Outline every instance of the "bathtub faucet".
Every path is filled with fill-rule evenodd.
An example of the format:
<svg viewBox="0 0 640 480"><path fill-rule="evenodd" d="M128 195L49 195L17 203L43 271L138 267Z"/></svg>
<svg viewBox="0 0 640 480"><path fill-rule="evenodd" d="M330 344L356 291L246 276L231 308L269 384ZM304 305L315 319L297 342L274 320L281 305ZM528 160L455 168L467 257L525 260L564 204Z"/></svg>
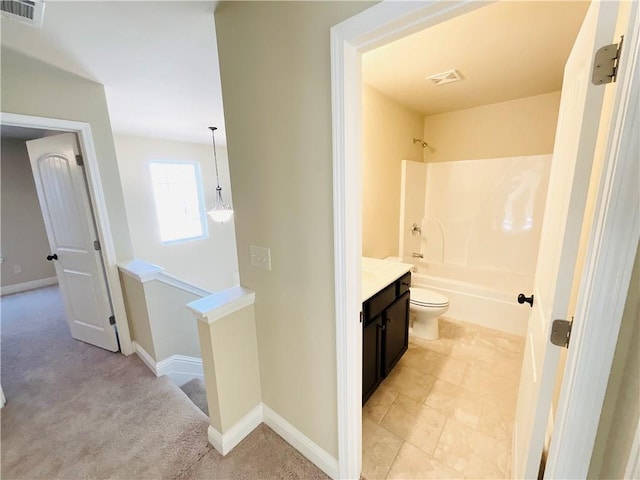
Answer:
<svg viewBox="0 0 640 480"><path fill-rule="evenodd" d="M413 258L422 258L420 259L424 258L423 254L421 253L413 252L412 255Z"/></svg>
<svg viewBox="0 0 640 480"><path fill-rule="evenodd" d="M417 234L421 235L421 229L422 228L418 227L417 223L413 223L413 224L411 227L411 234L415 236Z"/></svg>

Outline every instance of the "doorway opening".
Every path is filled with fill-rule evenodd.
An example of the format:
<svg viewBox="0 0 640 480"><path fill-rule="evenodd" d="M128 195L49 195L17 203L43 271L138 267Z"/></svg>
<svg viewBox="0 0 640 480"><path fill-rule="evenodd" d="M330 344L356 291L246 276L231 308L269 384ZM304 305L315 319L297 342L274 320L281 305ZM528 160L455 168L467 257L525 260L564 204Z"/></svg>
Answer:
<svg viewBox="0 0 640 480"><path fill-rule="evenodd" d="M558 113L564 67L589 4L577 3L542 4L497 2L365 52L362 57L363 144L362 256L411 264L411 321L426 308L413 303L421 300L446 303L434 325L411 325L407 349L395 368L377 377L367 373L375 367L375 333L384 322L368 316L365 302L363 368L370 383L363 386L365 396L376 390L363 406L363 475L367 478L394 478L400 475L418 475L428 467L440 470L442 477L504 478L510 476L512 440L519 380L530 306L517 303L518 294L532 291ZM453 81L432 82L433 75L455 67ZM387 337L395 318L378 337ZM380 348L386 359L389 346ZM503 41L517 31L510 42Z"/></svg>
<svg viewBox="0 0 640 480"><path fill-rule="evenodd" d="M73 337L112 351L121 351L125 356L133 352L112 239L90 126L85 123L2 113L3 147L5 138L11 138L19 157L15 161L21 164L23 177L25 164L37 165L37 173L30 168L32 195L37 190L38 199L31 198L31 206L41 208L39 219L44 222L46 240L42 238L42 224L34 227L40 234L39 249L46 248L50 250L38 262L38 267L51 273L51 265L56 264L53 275L30 282L18 282L3 292L20 291L60 281L66 311ZM17 248L19 256L36 258L36 252L21 252ZM12 259L9 267L16 271L21 271L21 265ZM32 143L31 162L25 144ZM4 251L5 260L9 260L10 252Z"/></svg>
<svg viewBox="0 0 640 480"><path fill-rule="evenodd" d="M333 96L334 114L334 191L337 339L339 448L339 466L341 476L354 476L360 473L360 401L362 392L356 387L362 380L362 325L349 320L357 317L360 308L358 296L342 292L361 292L361 264L360 260L362 236L361 226L353 219L359 219L362 188L360 177L361 138L360 125L361 106L359 92L361 54L374 48L419 30L467 13L482 5L440 3L442 4L401 6L388 4L374 7L332 29ZM631 96L631 76L625 76L623 93L617 97L614 111L615 125L607 126L614 133L606 150L606 161L611 166L625 159L616 155L616 146L621 142L633 142L630 136L626 138L616 111L626 113ZM622 245L624 253L618 261L628 282L637 235L635 231L628 234ZM571 354L579 349L580 340L571 339L576 345L569 352L569 373L565 377L561 397L587 380L575 375L576 365L571 365ZM599 198L597 208L607 211L607 201L618 194L609 187L618 180L601 177L599 186L606 198ZM598 328L589 305L580 305L576 317L582 315L580 326L581 335L588 328ZM587 267L581 285L588 285L590 292L599 289L593 280L598 276L593 269ZM608 32L600 32L598 23L595 43L609 44L614 34L610 23ZM609 374L589 353L579 359L603 375ZM586 258L598 258L601 248L606 248L607 243L597 243L586 252ZM590 65L593 50L591 46L582 54L580 65ZM612 357L610 337L598 347ZM591 136L577 136L594 147L595 136L591 129ZM569 411L560 398L560 420ZM557 435L555 445L565 444L563 435ZM597 106L596 117L588 120L599 122L600 106ZM633 72L634 66L630 60L626 72ZM617 6L611 12L609 7L604 8L615 18ZM595 413L587 423L598 422ZM603 224L594 224L593 235ZM557 472L558 465L552 465L551 471ZM638 30L631 21L631 31ZM604 221L601 216L595 216L598 222ZM554 459L559 459L557 446ZM561 139L569 132L562 131ZM568 463L575 462L576 454ZM605 301L599 297L596 303ZM547 368L541 374L548 374Z"/></svg>

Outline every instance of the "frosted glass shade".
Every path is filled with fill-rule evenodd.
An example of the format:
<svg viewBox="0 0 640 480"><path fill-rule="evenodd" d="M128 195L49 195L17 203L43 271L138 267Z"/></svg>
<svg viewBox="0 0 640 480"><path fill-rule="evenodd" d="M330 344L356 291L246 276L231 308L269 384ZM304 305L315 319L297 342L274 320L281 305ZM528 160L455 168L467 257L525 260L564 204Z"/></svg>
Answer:
<svg viewBox="0 0 640 480"><path fill-rule="evenodd" d="M221 223L227 221L231 218L233 214L233 210L229 208L224 209L214 209L207 212L210 217L215 221Z"/></svg>
<svg viewBox="0 0 640 480"><path fill-rule="evenodd" d="M215 221L221 223L229 220L233 214L233 209L223 201L221 192L222 190L220 186L216 187L215 203L214 208L206 213Z"/></svg>

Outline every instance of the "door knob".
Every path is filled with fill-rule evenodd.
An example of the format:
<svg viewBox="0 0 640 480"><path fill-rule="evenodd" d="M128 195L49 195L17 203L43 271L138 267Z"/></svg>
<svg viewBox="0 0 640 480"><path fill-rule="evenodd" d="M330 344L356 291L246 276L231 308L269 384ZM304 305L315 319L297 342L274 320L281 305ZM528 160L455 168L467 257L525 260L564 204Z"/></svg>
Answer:
<svg viewBox="0 0 640 480"><path fill-rule="evenodd" d="M54 253L53 255L49 255L46 257L48 261L57 260L58 258L57 254Z"/></svg>
<svg viewBox="0 0 640 480"><path fill-rule="evenodd" d="M520 304L529 303L531 307L533 307L534 297L533 293L530 297L526 297L523 293L520 293L517 298L518 303Z"/></svg>

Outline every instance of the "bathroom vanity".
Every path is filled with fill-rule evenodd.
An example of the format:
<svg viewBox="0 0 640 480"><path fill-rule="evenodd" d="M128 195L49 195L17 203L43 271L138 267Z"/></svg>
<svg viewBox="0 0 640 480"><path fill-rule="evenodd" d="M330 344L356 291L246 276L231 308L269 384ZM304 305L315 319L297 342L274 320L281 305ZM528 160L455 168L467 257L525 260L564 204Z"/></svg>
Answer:
<svg viewBox="0 0 640 480"><path fill-rule="evenodd" d="M362 257L362 284L363 363L362 390L363 405L396 364L408 347L410 285L412 265L391 261Z"/></svg>

